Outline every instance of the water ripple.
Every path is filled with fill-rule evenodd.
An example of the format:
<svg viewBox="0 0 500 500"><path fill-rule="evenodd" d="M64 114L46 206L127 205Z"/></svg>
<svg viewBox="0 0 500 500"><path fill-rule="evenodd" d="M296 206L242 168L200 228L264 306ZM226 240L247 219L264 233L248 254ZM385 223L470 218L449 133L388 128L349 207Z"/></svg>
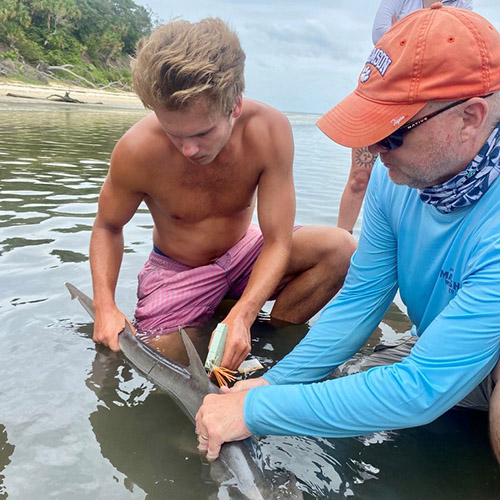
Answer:
<svg viewBox="0 0 500 500"><path fill-rule="evenodd" d="M0 274L3 280L0 289L1 332L0 346L0 493L21 500L36 498L109 499L177 498L196 499L216 498L217 492L197 454L193 427L176 405L126 363L122 356L92 343L92 326L83 310L70 301L63 282L70 281L90 293L91 287L88 260L88 246L100 188L107 172L112 148L122 133L146 113L76 111L66 108L37 109L2 107L0 111L0 167ZM457 431L446 435L449 453L438 442L444 431L432 426L400 433L380 433L360 439L328 439L293 437L272 437L261 439L266 467L294 472L310 498L404 498L455 498L457 490L463 498L499 499L499 472L490 456L485 421L464 421L449 427ZM350 150L336 146L315 128L316 114L289 114L296 143L295 171L298 223L335 225L339 200L349 170ZM124 313L131 317L135 309L137 274L151 249L152 218L143 204L125 229L125 251L116 297ZM253 327L253 350L266 369L288 353L307 331L306 325L281 329L278 334L265 318ZM409 327L394 310L394 322L377 330L374 338L392 338ZM476 457L467 463L468 474L455 474L464 468L460 456ZM441 456L439 476L428 466Z"/></svg>

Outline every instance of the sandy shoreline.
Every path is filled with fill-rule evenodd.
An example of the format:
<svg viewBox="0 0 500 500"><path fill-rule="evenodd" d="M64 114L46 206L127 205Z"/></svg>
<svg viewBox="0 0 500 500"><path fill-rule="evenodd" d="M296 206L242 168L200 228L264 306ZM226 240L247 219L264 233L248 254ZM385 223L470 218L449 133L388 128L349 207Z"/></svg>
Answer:
<svg viewBox="0 0 500 500"><path fill-rule="evenodd" d="M51 83L47 85L38 85L25 83L9 79L0 78L0 104L40 105L60 106L90 108L96 109L101 107L104 109L112 109L145 110L138 97L133 92L101 90L76 86L64 83ZM47 100L47 97L54 94L62 96L68 91L70 92L70 97L78 100L86 104L75 104L60 102L53 98ZM25 96L25 98L7 96L9 93L21 96Z"/></svg>

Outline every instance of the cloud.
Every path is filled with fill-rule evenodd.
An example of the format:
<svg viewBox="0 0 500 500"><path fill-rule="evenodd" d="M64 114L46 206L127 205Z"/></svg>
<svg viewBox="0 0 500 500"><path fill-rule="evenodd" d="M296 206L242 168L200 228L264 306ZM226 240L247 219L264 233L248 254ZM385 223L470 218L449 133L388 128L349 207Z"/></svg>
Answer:
<svg viewBox="0 0 500 500"><path fill-rule="evenodd" d="M260 0L184 0L175 4L161 0L136 0L137 3L148 4L164 21L179 16L195 21L208 16L219 16L238 32L247 57L246 68L247 96L266 102L280 109L290 111L323 112L354 89L360 71L372 47L371 30L373 21L379 2L375 0L316 0L312 3L301 0L276 1ZM500 27L500 11L497 0L474 0L475 10L489 19L496 27Z"/></svg>

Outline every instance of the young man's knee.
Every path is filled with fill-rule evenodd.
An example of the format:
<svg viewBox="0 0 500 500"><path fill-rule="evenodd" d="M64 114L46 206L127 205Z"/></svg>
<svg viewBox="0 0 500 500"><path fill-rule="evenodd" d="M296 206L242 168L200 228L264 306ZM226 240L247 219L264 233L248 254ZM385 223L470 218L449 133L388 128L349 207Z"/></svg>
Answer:
<svg viewBox="0 0 500 500"><path fill-rule="evenodd" d="M492 371L491 374L492 379L494 383L496 385L500 378L500 361L498 361L496 365Z"/></svg>
<svg viewBox="0 0 500 500"><path fill-rule="evenodd" d="M489 417L489 423L490 439L492 448L499 464L500 464L500 385L497 384L494 389L490 400Z"/></svg>
<svg viewBox="0 0 500 500"><path fill-rule="evenodd" d="M328 234L325 233L324 246L322 254L322 260L331 264L332 263L338 264L339 262L348 264L352 255L357 247L356 241L348 231L340 228L330 228Z"/></svg>

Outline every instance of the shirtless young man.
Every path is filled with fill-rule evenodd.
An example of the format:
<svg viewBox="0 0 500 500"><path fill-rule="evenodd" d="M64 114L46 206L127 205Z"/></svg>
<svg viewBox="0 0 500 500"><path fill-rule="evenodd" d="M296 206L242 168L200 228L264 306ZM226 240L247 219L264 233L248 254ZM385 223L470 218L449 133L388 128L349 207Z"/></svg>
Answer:
<svg viewBox="0 0 500 500"><path fill-rule="evenodd" d="M236 35L221 20L208 18L196 23L177 20L162 26L140 44L133 74L135 89L143 103L154 112L137 123L119 140L112 154L110 170L101 191L98 210L91 237L90 254L96 315L93 339L118 351L118 334L123 328L125 317L116 307L114 295L123 252L123 228L144 200L154 220L153 251L139 276L137 317L137 329L168 343L168 334L181 326L194 326L209 316L224 297L240 298L223 321L229 326L222 366L235 369L250 351L250 328L265 301L280 291L271 314L273 318L294 323L305 322L324 306L341 287L356 243L347 232L334 228L302 227L293 231L295 200L292 171L293 141L289 122L282 113L264 104L241 98L244 87L244 55ZM258 199L259 228L250 223Z"/></svg>

